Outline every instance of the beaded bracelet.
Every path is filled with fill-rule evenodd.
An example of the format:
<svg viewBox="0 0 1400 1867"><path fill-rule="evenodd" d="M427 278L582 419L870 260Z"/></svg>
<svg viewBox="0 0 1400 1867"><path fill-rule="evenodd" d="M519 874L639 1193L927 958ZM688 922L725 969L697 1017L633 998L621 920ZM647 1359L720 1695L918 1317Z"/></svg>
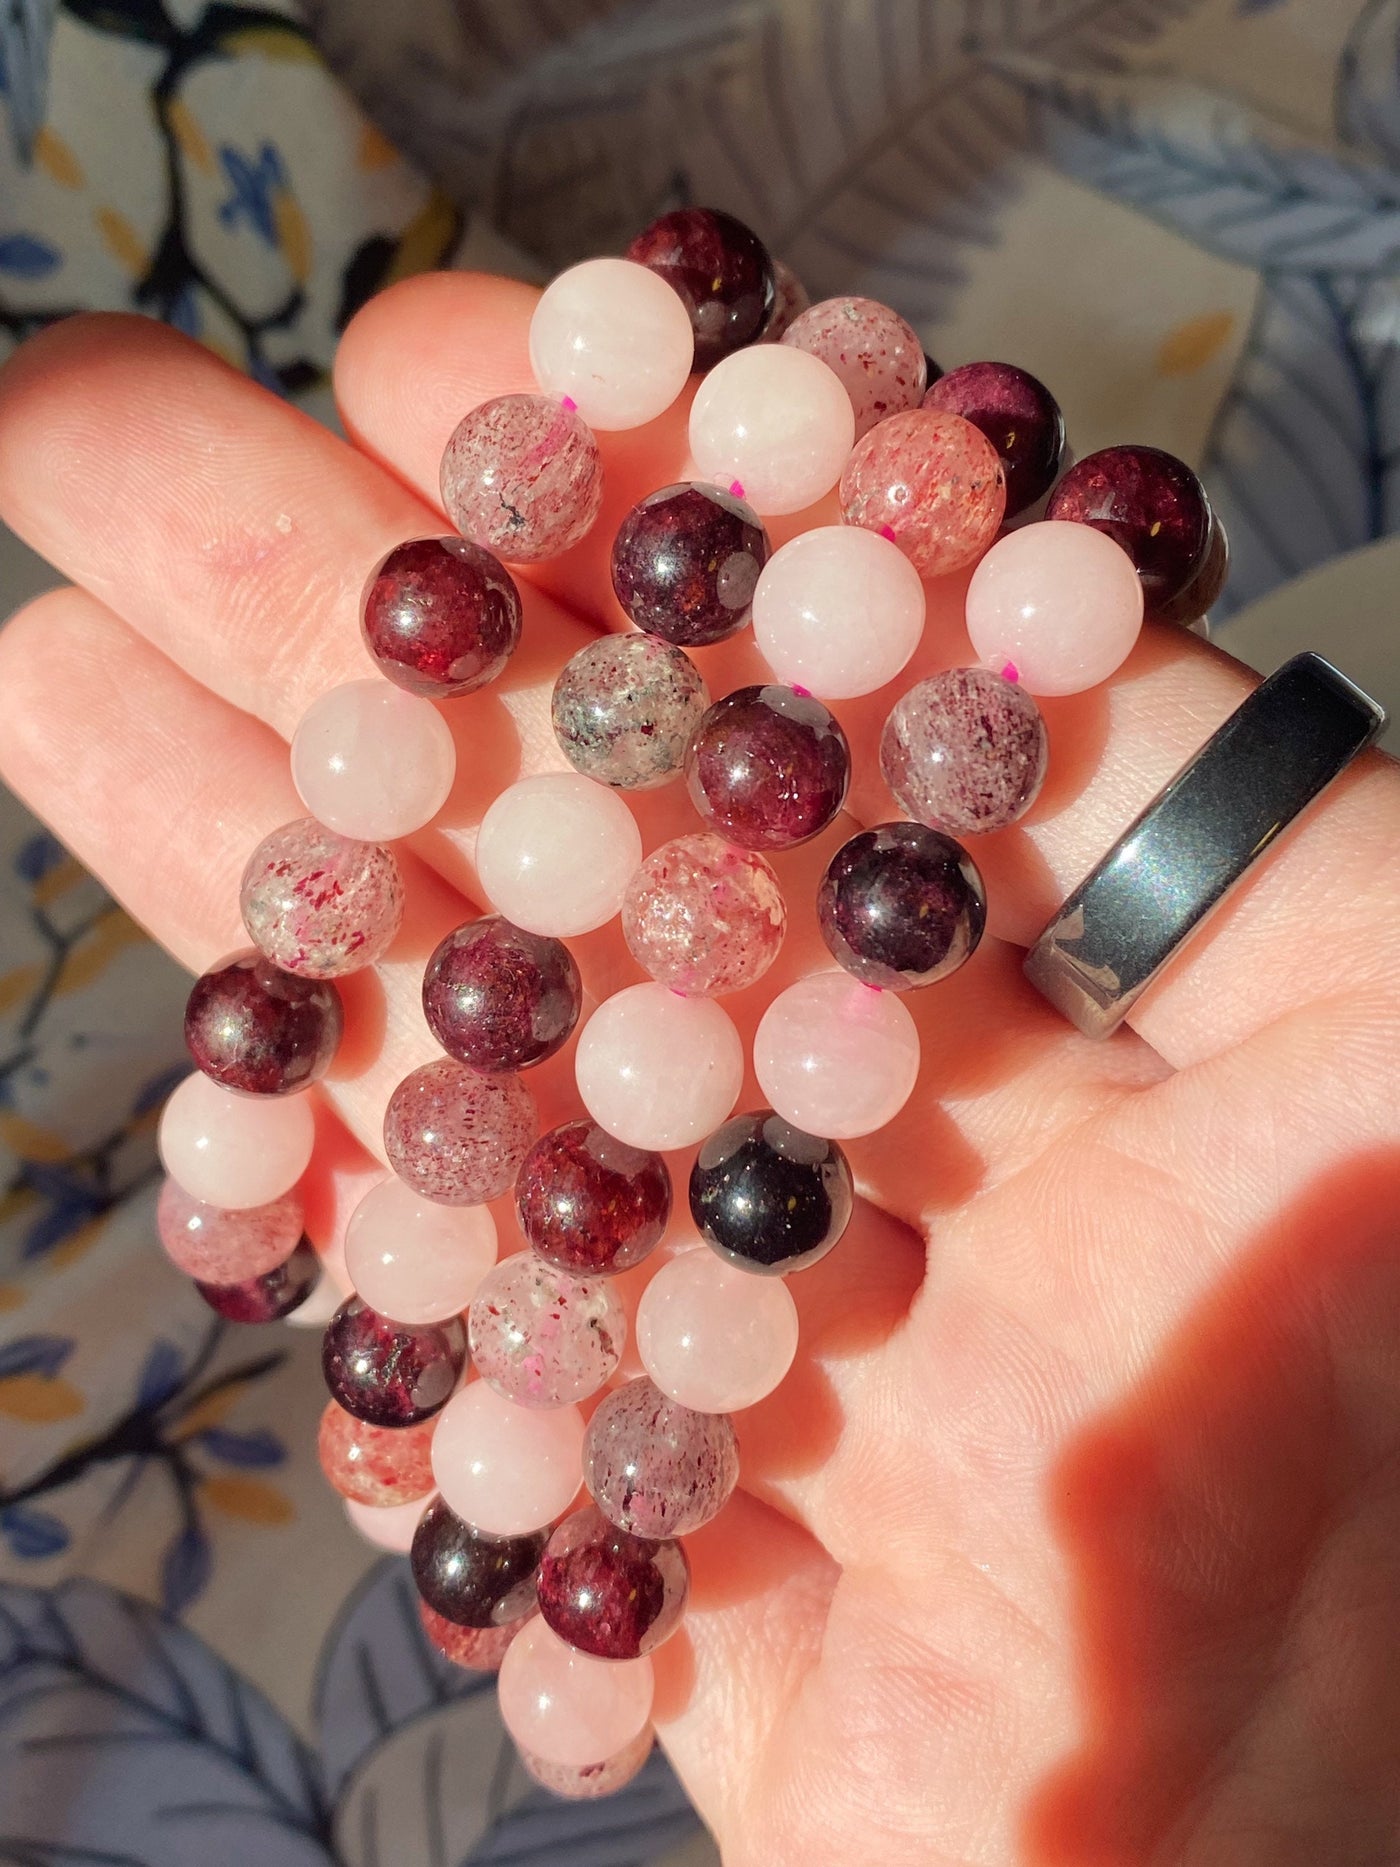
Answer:
<svg viewBox="0 0 1400 1867"><path fill-rule="evenodd" d="M252 945L196 981L185 1031L198 1070L172 1094L161 1124L160 1238L217 1312L242 1321L273 1320L304 1302L321 1272L296 1191L314 1147L310 1087L332 1063L344 1021L335 979L378 961L399 931L405 891L390 843L429 824L455 781L454 739L437 707L498 677L521 639L521 599L503 562L534 564L576 546L598 519L604 478L596 435L654 421L702 369L688 424L695 477L640 500L616 533L611 581L633 631L598 638L567 662L553 690L552 726L570 769L511 782L485 812L474 860L491 912L449 933L427 962L422 1008L444 1054L401 1081L384 1114L385 1178L351 1214L344 1256L353 1290L325 1329L321 1464L362 1530L387 1547L410 1547L428 1636L458 1663L499 1670L502 1714L535 1778L564 1795L602 1795L630 1779L650 1752L653 1650L680 1621L690 1576L682 1539L721 1510L739 1477L734 1414L775 1390L797 1352L798 1314L783 1278L823 1258L849 1222L855 1187L842 1142L875 1132L902 1109L920 1071L919 1037L900 994L947 978L975 951L986 921L982 878L960 841L1018 821L1039 794L1048 753L1038 696L1087 690L1122 664L1143 623L1203 617L1226 575L1226 539L1191 469L1152 447L1112 447L1065 468L1063 420L1050 393L1023 369L986 361L939 373L902 317L863 297L814 304L748 228L718 211L666 214L627 253L569 269L538 300L529 339L539 393L503 395L467 413L444 450L442 501L460 535L401 543L368 577L362 636L384 679L349 682L313 703L291 742L292 775L309 815L267 836L247 864L240 905ZM814 905L835 966L780 990L757 1025L752 1064L768 1107L735 1115L745 1070L742 1040L718 1000L761 979L783 943L788 911L771 858L826 830L848 795L850 746L828 703L872 693L896 679L920 645L928 580L971 568L965 620L978 663L933 674L895 701L881 737L881 771L905 818L856 833L830 859ZM567 941L617 917L646 982L618 989L582 1025L574 1064L582 1115L542 1135L523 1072L557 1052L579 1024L584 991ZM660 1264L634 1318L643 1377L615 1384L628 1324L613 1278L646 1260L668 1231L673 1152L686 1149L696 1244ZM683 776L702 826L647 855L625 795ZM774 680L712 699L694 656L750 624ZM805 510L838 486L841 524L812 526L773 551L763 520ZM512 1192L526 1248L501 1259L490 1203Z"/></svg>

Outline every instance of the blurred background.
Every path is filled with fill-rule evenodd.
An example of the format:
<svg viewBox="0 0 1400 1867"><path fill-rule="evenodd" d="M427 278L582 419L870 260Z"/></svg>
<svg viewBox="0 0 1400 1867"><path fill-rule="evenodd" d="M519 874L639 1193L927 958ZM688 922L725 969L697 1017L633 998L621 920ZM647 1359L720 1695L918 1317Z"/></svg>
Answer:
<svg viewBox="0 0 1400 1867"><path fill-rule="evenodd" d="M325 377L340 329L364 299L394 280L433 266L484 266L533 278L624 242L659 211L687 202L725 207L750 223L818 296L862 292L899 309L943 367L989 357L1029 367L1060 398L1076 453L1133 440L1178 452L1200 470L1232 544L1233 576L1212 621L1221 644L1262 670L1313 646L1399 709L1400 333L1400 0L422 0L317 0L307 7L198 0L9 0L0 11L0 351L77 308L131 308L174 323L268 387L333 421ZM615 1801L555 1803L512 1764L487 1681L441 1662L421 1634L403 1564L358 1540L314 1462L319 1304L264 1332L218 1324L154 1243L155 1116L185 1064L179 1024L188 981L14 799L0 793L0 1858L214 1867L700 1866L715 1855L660 1757ZM56 578L15 538L0 534L0 612L9 613Z"/></svg>

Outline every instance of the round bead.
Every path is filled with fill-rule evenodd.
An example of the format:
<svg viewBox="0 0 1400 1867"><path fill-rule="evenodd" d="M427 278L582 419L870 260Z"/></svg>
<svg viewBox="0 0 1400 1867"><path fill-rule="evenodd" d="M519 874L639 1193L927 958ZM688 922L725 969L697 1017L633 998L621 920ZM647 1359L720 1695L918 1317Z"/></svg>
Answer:
<svg viewBox="0 0 1400 1867"><path fill-rule="evenodd" d="M393 548L370 575L362 600L361 625L364 642L384 677L410 693L433 701L457 697L484 687L502 672L519 641L522 618L520 598L514 582L497 559L482 547L458 536L413 540Z"/></svg>
<svg viewBox="0 0 1400 1867"><path fill-rule="evenodd" d="M476 848L476 865L481 884L492 905L515 924L532 932L560 937L577 936L602 925L618 912L629 879L642 857L641 837L634 818L621 798L578 773L545 773L517 781L498 795L483 819Z"/></svg>
<svg viewBox="0 0 1400 1867"><path fill-rule="evenodd" d="M673 1539L654 1541L632 1536L612 1524L591 1504L566 1519L553 1531L542 1559L537 1585L541 1617L567 1645L604 1660L636 1659L658 1647L678 1626L689 1589L689 1565L681 1544Z"/></svg>
<svg viewBox="0 0 1400 1867"><path fill-rule="evenodd" d="M750 850L777 850L793 847L818 834L834 820L844 802L850 778L850 748L838 721L820 701L787 687L769 685L739 688L711 706L698 727L687 760L687 783L692 802L706 822L726 839Z"/></svg>
<svg viewBox="0 0 1400 1867"><path fill-rule="evenodd" d="M743 1083L744 1049L731 1019L710 999L680 997L659 984L648 983L624 989L603 1002L582 1030L575 1061L577 1085L586 1109L607 1131L634 1148L665 1151L697 1142L730 1113Z"/></svg>
<svg viewBox="0 0 1400 1867"><path fill-rule="evenodd" d="M426 1602L420 1600L418 1612L423 1629L430 1642L441 1655L456 1665L475 1671L494 1672L498 1669L510 1644L530 1616L526 1615L501 1627L478 1629L458 1626L437 1613Z"/></svg>
<svg viewBox="0 0 1400 1867"><path fill-rule="evenodd" d="M421 829L437 814L451 790L456 768L455 746L447 723L431 703L379 679L350 682L324 693L305 713L290 745L292 776L301 799L313 816L338 834L364 841L391 841Z"/></svg>
<svg viewBox="0 0 1400 1867"><path fill-rule="evenodd" d="M661 415L680 394L692 367L695 346L689 316L677 293L658 274L628 259L594 258L570 268L550 282L536 305L529 331L530 360L539 385L548 392L571 399L583 420L599 431L625 430L642 425Z"/></svg>
<svg viewBox="0 0 1400 1867"><path fill-rule="evenodd" d="M349 840L308 817L283 826L259 843L242 876L240 902L244 924L253 943L278 967L302 977L337 978L373 964L384 954L398 932L404 909L404 890L393 852L377 844Z"/></svg>
<svg viewBox="0 0 1400 1867"><path fill-rule="evenodd" d="M577 1022L582 1002L582 986L577 966L567 948L558 940L526 931L495 915L465 924L446 936L428 960L422 987L423 1010L430 1030L449 1055L485 1073L509 1072L533 1066L559 1051Z"/></svg>
<svg viewBox="0 0 1400 1867"><path fill-rule="evenodd" d="M703 1143L691 1174L689 1194L691 1213L704 1239L739 1272L787 1274L815 1264L839 1241L849 1221L854 1199L852 1176L845 1155L837 1143L802 1131L768 1109L737 1116Z"/></svg>
<svg viewBox="0 0 1400 1867"><path fill-rule="evenodd" d="M589 1765L562 1765L543 1759L517 1746L518 1761L533 1781L559 1798L581 1801L612 1796L634 1779L649 1761L654 1745L654 1735L649 1725L628 1745L603 1762Z"/></svg>
<svg viewBox="0 0 1400 1867"><path fill-rule="evenodd" d="M606 1276L630 1269L645 1259L664 1235L671 1211L672 1188L665 1162L658 1153L628 1147L592 1120L571 1121L541 1136L525 1157L516 1184L517 1213L522 1233L544 1262L577 1276Z"/></svg>
<svg viewBox="0 0 1400 1867"><path fill-rule="evenodd" d="M771 313L776 288L772 263L764 245L746 225L727 213L701 208L682 208L661 216L632 240L626 257L656 273L676 291L687 313L694 337L694 368L705 371L735 350L758 339Z"/></svg>
<svg viewBox="0 0 1400 1867"><path fill-rule="evenodd" d="M974 563L994 540L1005 516L1005 471L991 443L971 423L939 409L921 408L894 415L871 430L854 448L840 483L841 514L846 523L882 534L900 547L923 577L943 576Z"/></svg>
<svg viewBox="0 0 1400 1867"><path fill-rule="evenodd" d="M481 1281L497 1260L497 1227L485 1206L450 1207L425 1199L394 1176L369 1189L350 1215L345 1238L345 1266L358 1296L383 1315L411 1325L444 1321L465 1311Z"/></svg>
<svg viewBox="0 0 1400 1867"><path fill-rule="evenodd" d="M669 1400L648 1378L633 1380L605 1397L593 1415L583 1447L584 1477L589 1491L604 1516L617 1527L635 1535L656 1539L688 1534L716 1517L737 1484L739 1461L737 1436L728 1416L694 1411Z"/></svg>
<svg viewBox="0 0 1400 1867"><path fill-rule="evenodd" d="M163 1247L173 1263L190 1277L214 1284L240 1283L271 1271L291 1257L301 1239L304 1225L302 1203L293 1191L260 1207L231 1210L205 1204L191 1197L174 1179L165 1179L156 1208L157 1229Z"/></svg>
<svg viewBox="0 0 1400 1867"><path fill-rule="evenodd" d="M330 1400L322 1414L318 1436L318 1456L327 1481L342 1496L370 1506L389 1506L426 1498L433 1488L430 1454L432 1424L426 1421L415 1427L386 1429L358 1419Z"/></svg>
<svg viewBox="0 0 1400 1867"><path fill-rule="evenodd" d="M816 356L831 368L846 389L852 403L857 440L884 417L918 406L926 385L926 366L921 341L908 323L890 308L870 298L845 296L821 300L795 318L780 341Z"/></svg>
<svg viewBox="0 0 1400 1867"><path fill-rule="evenodd" d="M576 653L559 674L553 693L552 722L557 741L574 770L599 783L626 790L648 790L670 783L681 774L690 737L711 700L700 672L682 651L644 634L605 636Z"/></svg>
<svg viewBox="0 0 1400 1867"><path fill-rule="evenodd" d="M792 1365L798 1344L799 1324L795 1302L781 1277L758 1278L707 1250L687 1250L661 1267L644 1291L637 1313L637 1345L642 1364L657 1387L670 1398L699 1412L729 1413L754 1405L778 1387Z"/></svg>
<svg viewBox="0 0 1400 1867"><path fill-rule="evenodd" d="M1208 547L1211 510L1200 480L1186 463L1160 448L1126 445L1099 450L1074 464L1055 487L1046 509L1048 519L1080 523L1103 532L1126 552L1141 580L1145 604L1149 614L1178 596L1195 575Z"/></svg>
<svg viewBox="0 0 1400 1867"><path fill-rule="evenodd" d="M611 559L612 584L619 602L636 627L681 648L708 646L732 636L748 623L754 589L772 547L756 511L741 499L707 483L681 483L650 494L631 509L616 534Z"/></svg>
<svg viewBox="0 0 1400 1867"><path fill-rule="evenodd" d="M630 881L622 910L623 933L632 956L659 983L686 996L714 997L741 990L761 979L778 955L786 930L786 908L776 875L761 855L738 848L712 832L700 832L670 841L648 857Z"/></svg>
<svg viewBox="0 0 1400 1867"><path fill-rule="evenodd" d="M440 484L444 510L466 539L515 563L534 563L556 556L579 542L591 528L601 508L604 485L603 465L595 435L578 412L556 397L516 392L489 400L470 412L456 427L442 456Z"/></svg>
<svg viewBox="0 0 1400 1867"><path fill-rule="evenodd" d="M457 1515L492 1536L519 1536L547 1526L567 1509L579 1488L584 1421L576 1407L526 1408L506 1399L485 1381L475 1381L453 1398L440 1419L433 1439L433 1471L444 1500Z"/></svg>
<svg viewBox="0 0 1400 1867"><path fill-rule="evenodd" d="M483 1629L515 1625L536 1607L536 1574L549 1534L542 1528L518 1535L493 1535L464 1520L439 1497L423 1515L413 1539L410 1565L420 1598L450 1625Z"/></svg>
<svg viewBox="0 0 1400 1867"><path fill-rule="evenodd" d="M931 984L955 972L977 948L986 923L985 893L979 872L965 850L951 837L917 823L896 822L862 832L845 843L829 863L817 896L818 922L827 947L845 970L866 985L898 991Z"/></svg>
<svg viewBox="0 0 1400 1867"><path fill-rule="evenodd" d="M516 1635L501 1664L498 1688L501 1718L508 1732L523 1749L554 1764L573 1768L602 1763L636 1741L649 1726L654 1688L651 1660L644 1658L609 1663L580 1652L562 1642L540 1617L535 1617Z"/></svg>
<svg viewBox="0 0 1400 1867"><path fill-rule="evenodd" d="M619 1364L627 1333L626 1315L616 1292L606 1280L576 1278L548 1264L526 1250L503 1260L483 1281L472 1302L468 1320L469 1347L477 1373L500 1394L526 1408L551 1408L583 1401L605 1385Z"/></svg>
<svg viewBox="0 0 1400 1867"><path fill-rule="evenodd" d="M1006 479L1006 518L1012 518L1038 501L1054 482L1064 450L1064 420L1057 401L1035 376L1011 364L977 361L952 370L931 385L921 405L955 414L972 424L989 440L1002 462Z"/></svg>
<svg viewBox="0 0 1400 1867"><path fill-rule="evenodd" d="M739 351L719 364L702 383L692 405L689 429L690 450L702 476L737 492L761 514L782 514L800 511L831 490L840 477L854 440L854 420L850 400L841 382L823 362L805 352L778 343Z"/></svg>
<svg viewBox="0 0 1400 1867"><path fill-rule="evenodd" d="M1129 557L1111 538L1087 525L1045 520L1006 534L987 554L973 574L966 597L967 630L975 650L990 668L1022 684L1034 695L1078 694L1105 681L1123 664L1136 642L1143 620L1143 589Z"/></svg>
<svg viewBox="0 0 1400 1867"><path fill-rule="evenodd" d="M772 308L759 341L767 343L778 342L796 318L810 306L811 299L806 287L787 263L779 259L773 259L775 294Z"/></svg>
<svg viewBox="0 0 1400 1867"><path fill-rule="evenodd" d="M371 1506L352 1499L344 1499L344 1509L346 1518L359 1535L374 1546L397 1555L407 1554L424 1505L423 1499L416 1499L397 1505Z"/></svg>
<svg viewBox="0 0 1400 1867"><path fill-rule="evenodd" d="M210 1308L227 1320L247 1324L261 1324L279 1320L289 1315L308 1299L320 1279L321 1269L320 1258L304 1238L287 1260L262 1275L227 1285L196 1281L195 1289Z"/></svg>
<svg viewBox="0 0 1400 1867"><path fill-rule="evenodd" d="M265 1206L287 1193L303 1175L310 1160L314 1141L314 1118L306 1097L260 1099L232 1093L198 1072L186 1077L169 1097L161 1116L157 1142L164 1167L192 1199L230 1211Z"/></svg>
<svg viewBox="0 0 1400 1867"><path fill-rule="evenodd" d="M237 955L198 978L187 1001L184 1022L185 1043L199 1070L227 1089L248 1094L278 1096L301 1089L323 1076L335 1054L343 1030L343 1011L338 991L328 982L296 977L277 968L256 950Z"/></svg>
<svg viewBox="0 0 1400 1867"><path fill-rule="evenodd" d="M407 1186L423 1198L451 1206L483 1204L509 1189L539 1125L534 1099L516 1076L485 1076L453 1060L444 1059L419 1067L396 1087L386 1109L383 1134L388 1162Z"/></svg>
<svg viewBox="0 0 1400 1867"><path fill-rule="evenodd" d="M848 698L870 693L898 675L918 647L926 618L923 585L912 563L897 547L875 533L844 525L809 530L784 545L764 568L754 596L754 634L761 653L777 678L829 698Z"/></svg>
<svg viewBox="0 0 1400 1867"><path fill-rule="evenodd" d="M1198 567L1176 596L1154 605L1146 618L1154 623L1189 625L1202 619L1218 599L1227 581L1230 561L1227 533L1217 516L1212 511L1206 548Z"/></svg>
<svg viewBox="0 0 1400 1867"><path fill-rule="evenodd" d="M992 670L974 666L943 671L914 686L892 709L883 731L879 757L884 778L900 808L917 821L959 837L996 831L1018 820L1040 793L1049 757L1045 724L1033 697L1022 687Z"/></svg>
<svg viewBox="0 0 1400 1867"><path fill-rule="evenodd" d="M465 1365L467 1348L464 1325L455 1317L438 1323L415 1325L388 1319L355 1295L340 1307L325 1330L322 1349L322 1372L331 1396L344 1410L373 1427L398 1428L413 1426L439 1412L449 1400Z"/></svg>
<svg viewBox="0 0 1400 1867"><path fill-rule="evenodd" d="M895 1118L911 1094L919 1071L920 1044L913 1020L897 994L872 990L841 972L810 975L776 996L761 1020L754 1038L754 1067L758 1082L773 1108L789 1122L811 1134L846 1139L873 1133Z"/></svg>

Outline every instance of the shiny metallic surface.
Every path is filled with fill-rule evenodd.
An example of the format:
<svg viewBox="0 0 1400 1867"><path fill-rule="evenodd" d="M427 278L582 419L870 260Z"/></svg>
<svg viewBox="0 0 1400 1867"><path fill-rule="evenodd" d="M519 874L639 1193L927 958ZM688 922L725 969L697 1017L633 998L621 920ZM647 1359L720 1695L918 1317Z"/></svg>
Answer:
<svg viewBox="0 0 1400 1867"><path fill-rule="evenodd" d="M1380 706L1322 658L1309 652L1294 657L1254 691L1159 794L1058 910L1025 957L1024 974L1084 1034L1099 1039L1111 1033L1178 948L1190 938L1277 838L1384 728L1386 716Z"/></svg>

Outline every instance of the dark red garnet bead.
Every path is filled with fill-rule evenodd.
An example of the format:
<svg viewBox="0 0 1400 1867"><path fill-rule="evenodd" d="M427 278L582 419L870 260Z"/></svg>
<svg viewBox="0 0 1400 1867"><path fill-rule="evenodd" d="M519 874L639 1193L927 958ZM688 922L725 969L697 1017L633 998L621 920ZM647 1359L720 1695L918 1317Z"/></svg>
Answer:
<svg viewBox="0 0 1400 1867"><path fill-rule="evenodd" d="M818 834L836 817L845 799L850 777L850 748L838 721L821 702L792 688L770 685L739 689L714 704L703 717L691 744L686 767L688 790L697 809L710 827L740 847L761 851L788 849Z"/></svg>
<svg viewBox="0 0 1400 1867"><path fill-rule="evenodd" d="M652 1651L674 1630L683 1611L689 1586L689 1565L681 1544L674 1539L648 1540L617 1528L592 1504L563 1521L549 1538L536 1583L540 1612L553 1631L574 1648L604 1659L633 1659Z"/></svg>
<svg viewBox="0 0 1400 1867"><path fill-rule="evenodd" d="M196 1281L195 1288L209 1307L227 1320L250 1324L268 1323L286 1317L305 1301L319 1280L321 1269L320 1257L304 1237L292 1253L282 1264L259 1276L229 1285L222 1285Z"/></svg>
<svg viewBox="0 0 1400 1867"><path fill-rule="evenodd" d="M557 1052L576 1026L583 1001L579 971L566 945L554 938L530 933L499 916L487 916L458 928L439 943L425 970L422 992L424 1013L435 1038L451 1056L485 1073L511 1072L534 1065Z"/></svg>
<svg viewBox="0 0 1400 1867"><path fill-rule="evenodd" d="M460 1318L424 1325L404 1324L388 1319L353 1296L335 1313L324 1334L322 1350L323 1375L332 1397L347 1412L375 1427L408 1427L437 1413L451 1396L467 1359L466 1330Z"/></svg>
<svg viewBox="0 0 1400 1867"><path fill-rule="evenodd" d="M1065 435L1063 416L1056 400L1037 378L1017 366L995 362L975 362L955 368L932 382L923 399L923 407L937 407L965 418L988 438L1003 462L1007 487L1006 518L1013 517L1035 503L1053 484L1061 464Z"/></svg>
<svg viewBox="0 0 1400 1867"><path fill-rule="evenodd" d="M753 591L770 554L770 543L759 516L746 503L714 486L684 483L657 490L635 505L623 521L614 542L611 564L613 588L628 617L638 628L683 649L708 646L733 635L750 621Z"/></svg>
<svg viewBox="0 0 1400 1867"><path fill-rule="evenodd" d="M930 984L955 972L976 949L985 927L985 894L978 870L967 852L952 837L918 823L896 822L861 832L844 844L829 864L817 894L818 921L825 943L842 967L864 983L878 988L900 990Z"/></svg>
<svg viewBox="0 0 1400 1867"><path fill-rule="evenodd" d="M1090 454L1070 468L1052 492L1046 510L1047 519L1089 523L1113 538L1131 556L1142 583L1149 618L1181 596L1200 568L1209 546L1211 511L1201 481L1186 463L1161 449L1125 444Z"/></svg>
<svg viewBox="0 0 1400 1867"><path fill-rule="evenodd" d="M1177 596L1149 609L1146 620L1161 623L1189 624L1206 615L1219 598L1227 580L1229 569L1229 547L1225 528L1212 509L1207 546L1197 570Z"/></svg>
<svg viewBox="0 0 1400 1867"><path fill-rule="evenodd" d="M661 216L633 239L625 257L656 272L670 283L687 307L695 337L695 369L704 371L735 350L757 340L765 328L776 295L773 264L765 246L746 224L721 211L701 208L683 208Z"/></svg>
<svg viewBox="0 0 1400 1867"><path fill-rule="evenodd" d="M456 698L486 685L501 673L520 639L522 612L516 584L497 558L482 547L458 536L412 540L391 550L367 580L361 611L363 639L381 672L398 686L430 699Z"/></svg>
<svg viewBox="0 0 1400 1867"><path fill-rule="evenodd" d="M226 1088L247 1094L277 1096L301 1090L324 1074L335 1054L344 1026L340 995L332 982L295 976L278 969L258 951L248 949L198 978L187 1000L184 1023L185 1042L198 1069Z"/></svg>
<svg viewBox="0 0 1400 1867"><path fill-rule="evenodd" d="M602 1276L624 1271L643 1261L664 1235L671 1211L673 1189L663 1156L627 1146L588 1118L565 1123L538 1138L524 1159L516 1183L517 1212L522 1231L539 1256L556 1269L578 1276Z"/></svg>
<svg viewBox="0 0 1400 1867"><path fill-rule="evenodd" d="M429 1506L416 1527L409 1558L419 1595L436 1613L458 1626L482 1628L503 1626L532 1611L535 1605L535 1577L549 1534L547 1529L516 1536L494 1536L480 1530L461 1519L439 1498Z"/></svg>

